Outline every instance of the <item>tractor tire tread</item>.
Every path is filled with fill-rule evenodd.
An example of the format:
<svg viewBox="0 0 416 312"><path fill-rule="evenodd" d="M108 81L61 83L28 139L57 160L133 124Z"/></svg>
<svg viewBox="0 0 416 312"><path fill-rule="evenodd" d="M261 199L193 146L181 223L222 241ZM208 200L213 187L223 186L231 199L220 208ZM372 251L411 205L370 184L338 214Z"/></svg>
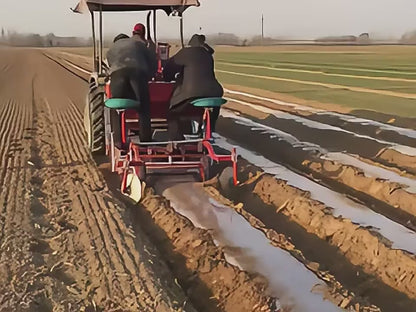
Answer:
<svg viewBox="0 0 416 312"><path fill-rule="evenodd" d="M104 117L104 92L99 89L96 85L90 85L89 93L88 96L89 114L91 137L91 142L89 142L89 146L90 150L93 155L99 155L104 154L105 150L105 140Z"/></svg>

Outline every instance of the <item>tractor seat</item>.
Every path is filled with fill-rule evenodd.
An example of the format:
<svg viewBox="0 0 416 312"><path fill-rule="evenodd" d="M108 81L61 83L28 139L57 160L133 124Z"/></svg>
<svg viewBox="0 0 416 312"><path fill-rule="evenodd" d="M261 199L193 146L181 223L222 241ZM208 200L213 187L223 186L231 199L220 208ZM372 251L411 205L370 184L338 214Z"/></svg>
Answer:
<svg viewBox="0 0 416 312"><path fill-rule="evenodd" d="M219 107L223 105L227 102L227 100L223 98L212 97L210 98L203 98L197 99L191 102L192 105L196 107L202 107L206 108Z"/></svg>
<svg viewBox="0 0 416 312"><path fill-rule="evenodd" d="M118 98L110 98L112 99L107 99L105 102L105 106L111 109L132 109L139 108L140 106L140 102L135 100Z"/></svg>

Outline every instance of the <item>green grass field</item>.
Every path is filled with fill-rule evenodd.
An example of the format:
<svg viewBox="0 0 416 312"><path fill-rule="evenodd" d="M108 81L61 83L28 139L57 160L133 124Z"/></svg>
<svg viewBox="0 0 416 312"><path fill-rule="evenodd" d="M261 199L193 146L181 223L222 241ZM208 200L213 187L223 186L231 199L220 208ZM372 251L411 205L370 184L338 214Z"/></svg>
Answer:
<svg viewBox="0 0 416 312"><path fill-rule="evenodd" d="M410 46L329 47L317 46L281 46L262 48L241 48L223 47L217 48L216 61L217 75L222 83L265 90L288 95L304 100L311 100L323 103L340 105L352 110L368 110L407 117L416 117L416 99L416 47ZM340 88L329 88L324 84L336 85ZM348 88L358 88L367 89L362 92ZM393 94L384 94L389 92Z"/></svg>

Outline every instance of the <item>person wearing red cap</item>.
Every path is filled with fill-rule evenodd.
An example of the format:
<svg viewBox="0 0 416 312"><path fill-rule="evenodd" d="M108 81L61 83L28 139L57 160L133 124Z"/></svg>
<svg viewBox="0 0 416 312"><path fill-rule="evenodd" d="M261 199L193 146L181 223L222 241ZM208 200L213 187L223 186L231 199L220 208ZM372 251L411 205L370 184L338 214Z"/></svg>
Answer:
<svg viewBox="0 0 416 312"><path fill-rule="evenodd" d="M140 42L143 42L148 48L153 54L153 51L156 55L156 46L154 42L149 38L150 39L146 40L146 28L142 23L138 23L134 26L132 34L132 38Z"/></svg>
<svg viewBox="0 0 416 312"><path fill-rule="evenodd" d="M135 25L133 31L133 36L137 36L136 35L145 42L146 41L145 36L146 30L145 26L141 23L139 23Z"/></svg>
<svg viewBox="0 0 416 312"><path fill-rule="evenodd" d="M157 69L157 62L155 54L152 54L144 42L122 35L116 37L114 43L107 53L107 59L110 66L110 75L111 79L110 86L111 93L114 98L118 98L131 99L137 101L138 105L137 110L139 114L139 135L141 141L151 141L152 137L150 110L150 98L148 85L148 81L152 79L156 73Z"/></svg>

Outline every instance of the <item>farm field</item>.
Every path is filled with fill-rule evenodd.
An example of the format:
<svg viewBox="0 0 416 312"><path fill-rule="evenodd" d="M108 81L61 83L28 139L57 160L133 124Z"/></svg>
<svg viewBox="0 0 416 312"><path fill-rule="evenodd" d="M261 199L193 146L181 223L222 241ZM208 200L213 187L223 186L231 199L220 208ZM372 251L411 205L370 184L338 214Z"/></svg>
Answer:
<svg viewBox="0 0 416 312"><path fill-rule="evenodd" d="M334 47L313 46L301 47L285 47L263 48L218 48L216 55L216 64L218 75L223 83L265 90L277 93L283 97L288 96L324 104L340 105L350 111L373 111L391 115L396 115L406 117L416 117L415 102L416 71L415 60L415 46L376 46L362 47L356 46L344 47L340 46Z"/></svg>
<svg viewBox="0 0 416 312"><path fill-rule="evenodd" d="M392 46L381 47L309 46L241 47L216 47L216 68L218 77L224 85L227 104L223 107L214 137L217 150L237 147L239 185L233 186L228 182L230 168L214 165L211 180L200 184L190 175L149 176L144 199L137 205L120 193L119 177L111 172L106 156L92 157L88 150L83 125L83 113L92 65L89 48L0 49L0 305L2 311L79 311L319 312L346 311L375 312L416 311L416 55L416 47Z"/></svg>

